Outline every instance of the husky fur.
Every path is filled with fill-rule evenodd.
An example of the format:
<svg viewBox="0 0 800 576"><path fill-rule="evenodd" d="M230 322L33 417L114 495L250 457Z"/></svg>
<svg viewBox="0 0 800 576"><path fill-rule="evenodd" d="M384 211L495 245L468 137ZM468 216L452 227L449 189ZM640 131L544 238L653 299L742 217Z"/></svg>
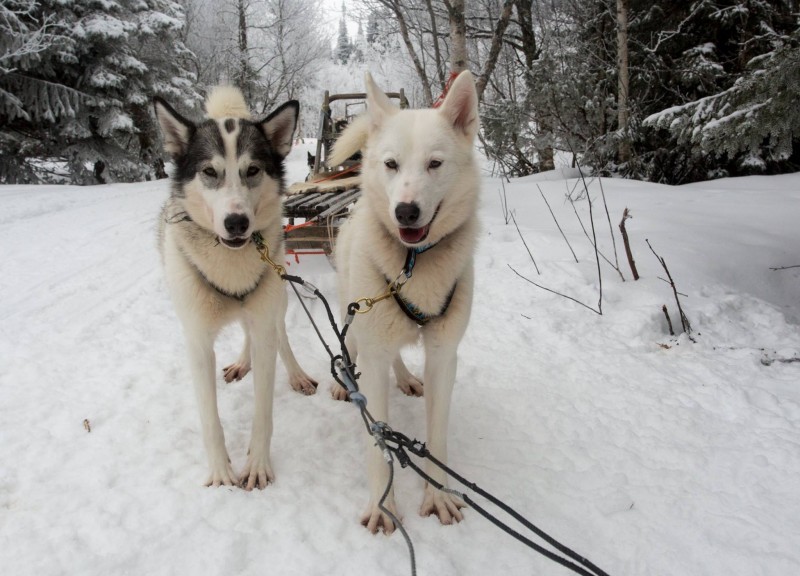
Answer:
<svg viewBox="0 0 800 576"><path fill-rule="evenodd" d="M175 162L171 194L160 214L159 242L168 288L184 331L209 465L208 486L239 484L246 489L266 487L274 478L270 460L273 392L277 351L287 368L292 388L312 395L317 385L302 371L291 350L285 328L287 297L282 279L262 261L251 236L260 231L276 263L284 260L281 197L285 188L283 160L290 150L299 110L297 101L286 102L264 120L253 121L240 91L231 87L214 89L206 104L208 117L197 124L185 118L159 97L154 98L155 111L164 137L165 148ZM224 325L239 321L244 329L246 342L237 361L223 369L224 381L240 380L252 368L256 403L246 466L238 477L233 473L217 409L214 340Z"/></svg>
<svg viewBox="0 0 800 576"><path fill-rule="evenodd" d="M479 230L476 213L480 187L479 171L474 156L474 141L478 128L477 96L472 75L465 71L456 79L440 109L401 110L394 106L367 74L367 113L354 122L338 140L331 162L346 158L356 149L363 149L362 195L348 221L340 228L335 255L343 315L348 304L360 298L381 295L402 270L409 248L433 246L417 256L413 274L399 293L430 319L422 328L409 318L392 298L377 303L371 311L356 318L348 334L350 352L358 355L359 383L368 400L370 411L376 419L388 422L389 367L393 365L399 386L408 392L422 393L422 383L409 373L399 356L400 347L421 340L425 349L424 384L428 447L436 458L447 463L447 435L450 401L456 374L456 350L467 327L473 295L473 255ZM392 532L395 527L391 519L380 511L378 503L387 483L389 471L379 449L370 441L366 451L370 500L361 522L371 531ZM420 510L421 515L436 514L444 525L463 519L458 498L427 485ZM437 481L447 486L446 476L437 468L428 464L427 473ZM390 493L385 505L395 512L394 494ZM341 390L333 388L334 397L342 397Z"/></svg>

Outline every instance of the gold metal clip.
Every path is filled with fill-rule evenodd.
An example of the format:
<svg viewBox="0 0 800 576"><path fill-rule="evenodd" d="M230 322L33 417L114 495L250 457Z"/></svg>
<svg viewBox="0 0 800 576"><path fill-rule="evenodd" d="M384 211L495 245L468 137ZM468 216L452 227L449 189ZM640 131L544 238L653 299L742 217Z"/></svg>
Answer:
<svg viewBox="0 0 800 576"><path fill-rule="evenodd" d="M257 250L259 253L263 261L270 265L277 274L282 277L286 275L286 269L282 265L278 264L271 259L268 245L260 233L256 232L252 237Z"/></svg>

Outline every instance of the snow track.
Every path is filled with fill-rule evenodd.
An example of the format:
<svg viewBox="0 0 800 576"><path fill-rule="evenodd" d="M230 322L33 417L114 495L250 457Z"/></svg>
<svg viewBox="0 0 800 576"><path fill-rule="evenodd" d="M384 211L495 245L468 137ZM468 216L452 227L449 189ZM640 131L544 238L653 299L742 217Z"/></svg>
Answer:
<svg viewBox="0 0 800 576"><path fill-rule="evenodd" d="M507 267L594 306L598 284L592 251L563 199L564 181L540 182L581 261L575 264L530 178L507 184L508 201L543 273L537 276L513 226L502 223L495 181L487 178L473 320L462 347L451 420L450 449L452 466L613 575L788 576L800 573L800 363L761 362L800 356L800 272L769 272L768 266L797 264L800 175L732 180L674 188L624 181L605 182L613 220L628 206L636 217L628 224L642 281L622 283L605 263L603 317L518 279ZM0 187L0 323L0 399L0 565L6 574L287 574L408 574L407 548L400 537L371 536L357 522L367 494L361 459L363 429L354 407L330 400L326 356L292 295L287 325L301 364L324 384L315 398L292 393L282 366L277 373L273 451L276 482L265 491L202 488L206 463L180 329L164 289L155 241L155 218L169 189L161 182L97 187ZM396 490L399 508L416 548L420 575L569 574L528 550L468 510L463 524L447 527L417 515L423 485L410 471L398 470ZM220 410L234 469L244 465L251 418L251 379L226 386L219 377ZM659 266L643 243L646 236L667 260L697 334L696 341L666 336L661 304L676 310ZM410 436L424 437L422 402L392 390L392 425ZM290 267L335 300L335 277L325 260L310 258ZM238 356L241 335L235 326L223 334L216 349L219 367ZM597 217L601 249L611 254L606 223ZM422 360L418 351L407 353L408 367L419 374ZM321 305L311 302L312 311L324 321ZM302 164L306 149L292 154Z"/></svg>

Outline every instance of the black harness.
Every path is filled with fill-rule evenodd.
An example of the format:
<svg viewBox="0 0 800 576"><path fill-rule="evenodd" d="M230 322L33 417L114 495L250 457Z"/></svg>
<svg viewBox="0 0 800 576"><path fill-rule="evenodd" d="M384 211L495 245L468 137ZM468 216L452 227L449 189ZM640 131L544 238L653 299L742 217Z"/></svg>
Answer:
<svg viewBox="0 0 800 576"><path fill-rule="evenodd" d="M457 286L457 281L453 286L438 313L434 314L427 314L423 312L412 302L405 298L397 291L393 291L393 297L403 313L420 327L424 326L430 321L444 315L449 308ZM416 256L436 246L436 244L431 244L425 246L408 249L405 262L402 273L407 279L411 278L416 261ZM392 282L388 278L384 278L389 286Z"/></svg>

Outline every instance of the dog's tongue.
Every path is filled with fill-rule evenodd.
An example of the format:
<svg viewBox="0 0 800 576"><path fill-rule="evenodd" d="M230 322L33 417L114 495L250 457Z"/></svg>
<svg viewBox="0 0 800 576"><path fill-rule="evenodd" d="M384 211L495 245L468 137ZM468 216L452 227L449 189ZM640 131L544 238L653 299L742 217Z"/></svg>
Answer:
<svg viewBox="0 0 800 576"><path fill-rule="evenodd" d="M399 228L400 236L403 241L409 244L414 244L422 240L426 234L427 231L427 227L423 227L419 228Z"/></svg>

